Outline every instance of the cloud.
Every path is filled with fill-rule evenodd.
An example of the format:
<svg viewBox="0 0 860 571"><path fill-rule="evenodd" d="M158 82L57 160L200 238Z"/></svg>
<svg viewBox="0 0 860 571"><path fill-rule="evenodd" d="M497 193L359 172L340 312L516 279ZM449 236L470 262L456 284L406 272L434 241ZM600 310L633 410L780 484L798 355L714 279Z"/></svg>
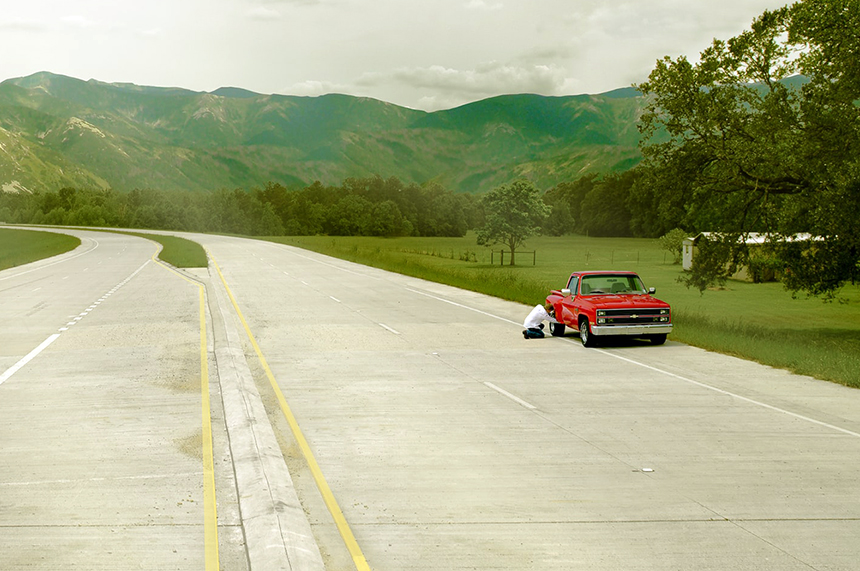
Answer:
<svg viewBox="0 0 860 571"><path fill-rule="evenodd" d="M346 85L326 81L310 80L297 83L283 90L282 93L303 96L318 96L330 93L349 93L350 87Z"/></svg>
<svg viewBox="0 0 860 571"><path fill-rule="evenodd" d="M376 97L386 99L385 93L399 93L402 101L413 101L408 106L430 111L458 106L468 102L504 94L519 93L535 93L545 95L564 95L574 81L567 77L564 68L553 64L506 63L491 61L478 64L472 69L459 69L438 65L426 67L400 68L387 72L371 72L361 75L348 92L362 91L376 93Z"/></svg>
<svg viewBox="0 0 860 571"><path fill-rule="evenodd" d="M261 21L279 21L284 19L283 13L297 7L322 6L327 0L256 0L256 6L247 10L246 13L251 19Z"/></svg>
<svg viewBox="0 0 860 571"><path fill-rule="evenodd" d="M92 28L98 26L97 22L94 21L84 16L78 15L71 15L60 18L62 23L72 27L84 29Z"/></svg>
<svg viewBox="0 0 860 571"><path fill-rule="evenodd" d="M566 41L557 45L545 47L533 47L522 52L514 58L514 61L521 65L527 66L532 66L562 64L568 64L576 52L571 42Z"/></svg>
<svg viewBox="0 0 860 571"><path fill-rule="evenodd" d="M478 10L493 11L500 10L505 6L501 3L488 3L483 0L471 0L464 5L466 9L474 10Z"/></svg>
<svg viewBox="0 0 860 571"><path fill-rule="evenodd" d="M144 38L155 38L164 36L165 32L163 28L151 28L153 29L141 30L136 33L141 37Z"/></svg>
<svg viewBox="0 0 860 571"><path fill-rule="evenodd" d="M324 2L324 0L257 0L262 4L273 5L296 6L305 6L322 5Z"/></svg>
<svg viewBox="0 0 860 571"><path fill-rule="evenodd" d="M465 103L471 102L471 100L466 100L461 97L446 96L440 95L429 95L420 98L414 108L430 112L441 110L450 109L463 105Z"/></svg>
<svg viewBox="0 0 860 571"><path fill-rule="evenodd" d="M36 32L43 32L48 30L48 27L40 21L24 19L16 19L18 18L6 21L0 21L0 30L9 31Z"/></svg>
<svg viewBox="0 0 860 571"><path fill-rule="evenodd" d="M252 19L262 21L273 21L282 20L282 15L277 11L263 6L259 6L252 9L247 12Z"/></svg>
<svg viewBox="0 0 860 571"><path fill-rule="evenodd" d="M400 68L388 73L366 73L357 81L357 85L370 87L394 83L417 88L436 90L444 92L482 96L511 93L535 92L549 95L557 93L566 80L561 69L553 65L539 65L523 66L493 62L481 63L471 70L460 70L436 65L428 67L408 68Z"/></svg>

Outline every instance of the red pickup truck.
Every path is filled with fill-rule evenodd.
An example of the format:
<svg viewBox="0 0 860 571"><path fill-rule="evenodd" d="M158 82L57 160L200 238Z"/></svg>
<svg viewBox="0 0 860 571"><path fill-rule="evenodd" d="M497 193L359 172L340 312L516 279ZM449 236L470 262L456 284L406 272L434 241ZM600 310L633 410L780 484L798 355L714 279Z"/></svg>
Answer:
<svg viewBox="0 0 860 571"><path fill-rule="evenodd" d="M617 335L644 337L656 345L663 344L672 330L671 309L669 304L654 297L655 288L646 289L637 273L621 271L584 271L572 273L565 289L552 291L545 301L554 308L554 316L558 323L549 325L552 336L564 335L565 327L578 329L582 344L587 347L596 346L599 337Z"/></svg>

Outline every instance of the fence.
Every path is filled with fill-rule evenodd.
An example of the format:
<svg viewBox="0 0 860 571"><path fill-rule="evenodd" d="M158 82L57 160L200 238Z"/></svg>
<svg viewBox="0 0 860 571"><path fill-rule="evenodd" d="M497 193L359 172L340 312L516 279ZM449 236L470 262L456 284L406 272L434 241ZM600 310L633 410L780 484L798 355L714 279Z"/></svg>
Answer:
<svg viewBox="0 0 860 571"><path fill-rule="evenodd" d="M533 256L533 266L536 265L536 251L515 251L515 254L527 254L531 253ZM509 254L512 252L507 252L503 250L500 250L500 265L504 265L505 254ZM491 265L494 265L494 257L495 251L491 249Z"/></svg>

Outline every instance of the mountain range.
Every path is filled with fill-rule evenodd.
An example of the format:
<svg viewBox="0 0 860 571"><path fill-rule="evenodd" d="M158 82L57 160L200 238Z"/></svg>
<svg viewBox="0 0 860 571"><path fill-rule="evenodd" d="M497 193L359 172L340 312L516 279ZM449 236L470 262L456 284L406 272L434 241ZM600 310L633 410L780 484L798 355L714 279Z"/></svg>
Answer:
<svg viewBox="0 0 860 571"><path fill-rule="evenodd" d="M368 98L334 94L312 97L266 95L230 87L208 92L83 80L43 72L0 82L0 186L7 192L59 189L64 186L126 190L137 188L204 190L261 187L272 181L292 188L318 182L336 185L348 177L395 176L407 183L437 182L457 192L482 192L524 176L543 189L588 174L627 170L640 160L636 122L645 101L633 87L596 95L553 97L528 94L498 96L447 110L428 113Z"/></svg>

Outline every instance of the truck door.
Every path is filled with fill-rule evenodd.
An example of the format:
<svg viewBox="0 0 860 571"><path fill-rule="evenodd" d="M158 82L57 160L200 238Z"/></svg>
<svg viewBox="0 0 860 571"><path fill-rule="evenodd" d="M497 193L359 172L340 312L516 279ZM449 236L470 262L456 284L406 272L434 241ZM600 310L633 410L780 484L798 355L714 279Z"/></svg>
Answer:
<svg viewBox="0 0 860 571"><path fill-rule="evenodd" d="M567 286L571 293L562 300L562 316L555 316L558 320L572 327L577 327L577 317L574 312L574 299L578 293L577 288L578 288L579 276L571 276Z"/></svg>

